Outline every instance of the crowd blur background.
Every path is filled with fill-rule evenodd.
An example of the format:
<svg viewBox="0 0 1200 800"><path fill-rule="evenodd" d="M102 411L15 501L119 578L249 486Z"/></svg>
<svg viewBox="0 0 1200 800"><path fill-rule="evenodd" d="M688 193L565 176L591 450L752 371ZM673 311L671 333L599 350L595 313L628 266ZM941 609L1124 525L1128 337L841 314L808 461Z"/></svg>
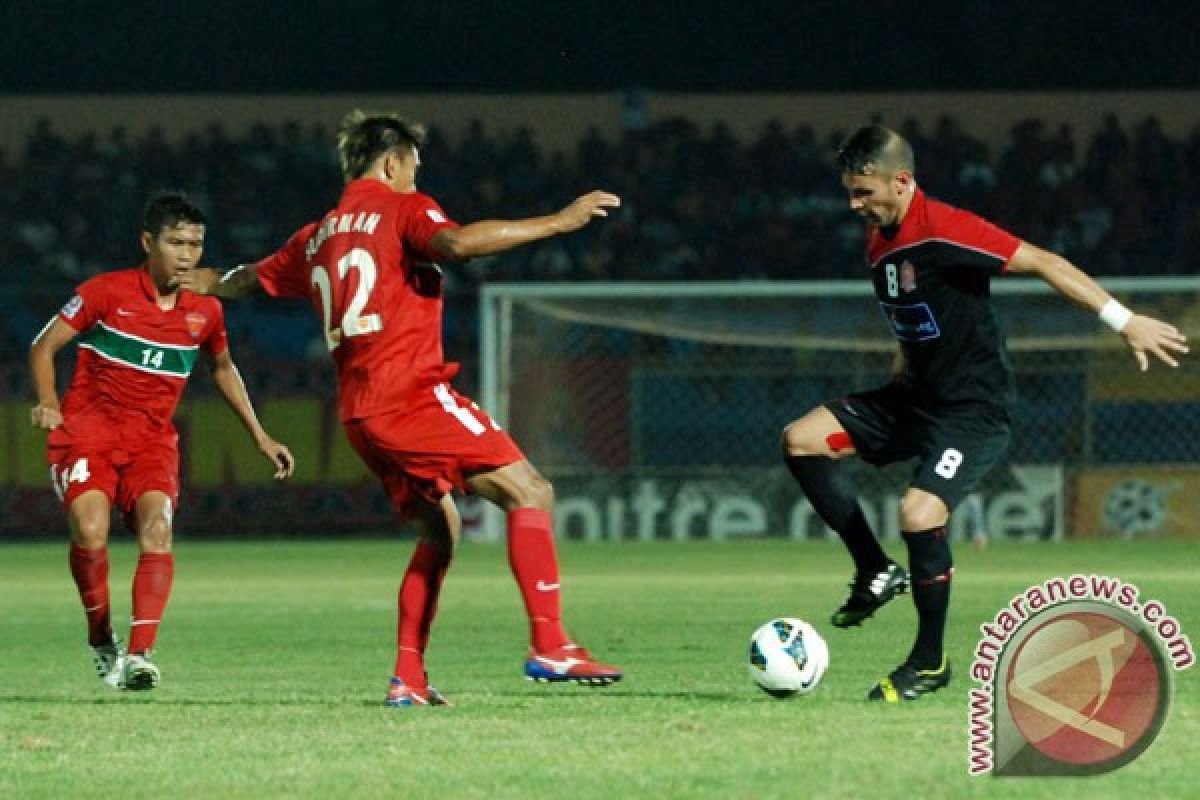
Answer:
<svg viewBox="0 0 1200 800"><path fill-rule="evenodd" d="M593 185L620 193L624 203L614 217L575 236L558 238L450 270L450 336L459 352L472 346L471 313L480 281L663 281L847 279L856 276L863 254L863 226L849 212L832 160L844 131L819 136L813 126L769 120L751 140L741 140L719 121L707 128L681 117L628 125L614 138L593 127L569 149L546 150L532 129L492 130L479 118L456 140L433 124L423 151L419 186L439 200L451 217L463 221L545 214ZM157 127L135 138L124 126L67 137L43 118L28 131L23 150L0 160L0 263L22 267L4 270L5 334L14 353L51 309L34 300L67 298L74 285L102 271L138 262L136 233L146 198L161 188L185 188L210 215L205 261L219 265L253 262L278 248L297 227L319 216L335 201L341 182L331 131L323 124L265 120L235 137L218 121L173 143ZM1034 118L1015 120L999 152L967 133L955 117L903 120L899 127L916 148L920 182L932 195L976 211L1015 233L1064 254L1096 275L1190 275L1200 261L1200 119L1189 135L1172 138L1153 115L1126 126L1109 113L1090 135L1080 136L1069 126ZM243 314L241 348L272 356L304 356L312 344L291 325L259 325ZM37 292L21 291L37 276Z"/></svg>
<svg viewBox="0 0 1200 800"><path fill-rule="evenodd" d="M340 3L318 0L300 7L218 0L167 11L152 2L86 4L11 0L0 33L0 203L0 362L19 359L31 333L81 279L138 261L135 229L147 195L167 187L189 191L210 214L206 261L221 266L260 258L334 203L341 184L332 141L337 117L271 117L233 128L223 121L219 100L206 120L184 131L156 111L156 95L304 95L411 92L437 95L608 92L624 96L620 126L600 124L565 142L545 119L508 126L482 116L450 132L435 111L421 121L431 124L419 182L459 221L545 213L593 186L618 192L625 205L607 224L453 271L448 298L451 348L461 356L474 345L474 295L480 281L727 280L848 278L861 260L862 227L848 213L831 160L844 131L819 120L755 112L762 123L749 131L728 105L725 120L703 113L648 114L643 99L653 91L714 96L776 94L782 107L795 92L1063 92L1187 90L1200 85L1200 60L1177 57L1193 47L1171 4L1133 10L1117 2L1014 3L985 0L880 5L859 13L828 1L740 8L706 2L562 4L470 2ZM1019 235L1068 255L1096 274L1188 274L1200 254L1200 116L1168 133L1155 114L1132 117L1121 108L1097 106L1082 130L1057 117L1013 111L984 136L953 108L882 120L904 131L916 148L920 181L931 194L980 212ZM303 356L311 342L292 324L258 325L245 320L242 347L272 355ZM74 97L89 107L56 121L21 112L23 98ZM111 97L145 94L145 104L105 113Z"/></svg>

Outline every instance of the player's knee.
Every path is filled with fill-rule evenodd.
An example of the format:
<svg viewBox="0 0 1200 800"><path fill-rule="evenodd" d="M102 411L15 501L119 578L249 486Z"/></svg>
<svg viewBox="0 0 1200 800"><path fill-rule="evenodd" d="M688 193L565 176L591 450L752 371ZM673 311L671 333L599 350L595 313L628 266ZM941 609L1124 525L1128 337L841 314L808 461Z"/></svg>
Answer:
<svg viewBox="0 0 1200 800"><path fill-rule="evenodd" d="M535 474L530 476L519 489L519 495L516 499L516 507L528 507L537 508L548 512L552 510L555 497L554 488L550 481L539 474Z"/></svg>
<svg viewBox="0 0 1200 800"><path fill-rule="evenodd" d="M437 532L426 532L419 534L419 540L426 545L436 550L445 556L452 558L455 553L461 536L458 531L444 529Z"/></svg>
<svg viewBox="0 0 1200 800"><path fill-rule="evenodd" d="M826 455L824 448L817 446L801 421L797 420L791 423L784 428L782 435L782 453L784 457L814 455Z"/></svg>
<svg viewBox="0 0 1200 800"><path fill-rule="evenodd" d="M947 515L945 510L932 503L916 504L903 504L900 511L900 520L901 530L905 532L925 531L947 524Z"/></svg>
<svg viewBox="0 0 1200 800"><path fill-rule="evenodd" d="M457 506L452 502L444 500L437 507L433 507L418 516L415 520L418 538L430 546L452 556L461 538L462 522Z"/></svg>
<svg viewBox="0 0 1200 800"><path fill-rule="evenodd" d="M555 493L554 488L551 482L543 477L539 476L534 487L534 499L536 507L546 511L551 511L553 507L555 499Z"/></svg>
<svg viewBox="0 0 1200 800"><path fill-rule="evenodd" d="M139 521L138 530L138 538L141 549L147 552L170 552L172 541L172 530L170 521L165 514L154 514L148 519Z"/></svg>
<svg viewBox="0 0 1200 800"><path fill-rule="evenodd" d="M96 549L107 545L109 526L109 520L106 515L90 514L77 518L74 522L72 534L75 544L86 549Z"/></svg>

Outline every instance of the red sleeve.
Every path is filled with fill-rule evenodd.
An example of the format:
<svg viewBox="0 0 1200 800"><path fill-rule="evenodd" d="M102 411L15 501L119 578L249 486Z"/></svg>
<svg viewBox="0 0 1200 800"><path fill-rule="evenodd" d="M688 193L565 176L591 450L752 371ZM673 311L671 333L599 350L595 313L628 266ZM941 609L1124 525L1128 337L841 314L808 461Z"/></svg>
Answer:
<svg viewBox="0 0 1200 800"><path fill-rule="evenodd" d="M434 199L421 193L414 193L411 197L411 204L402 218L404 227L401 233L403 243L428 258L437 259L437 253L432 250L430 244L433 237L441 230L459 227L458 223L448 218L445 213Z"/></svg>
<svg viewBox="0 0 1200 800"><path fill-rule="evenodd" d="M310 223L296 232L280 250L257 263L257 276L260 284L269 295L276 297L294 297L307 298L310 293L310 280L305 259L305 247L317 229L318 223Z"/></svg>
<svg viewBox="0 0 1200 800"><path fill-rule="evenodd" d="M224 318L223 307L219 301L213 301L208 311L209 323L207 332L201 343L202 348L207 352L215 356L224 353L228 348L228 336Z"/></svg>
<svg viewBox="0 0 1200 800"><path fill-rule="evenodd" d="M103 317L106 310L108 295L103 289L102 280L103 276L97 276L78 286L75 293L66 303L59 312L59 318L77 332L81 332L90 328Z"/></svg>
<svg viewBox="0 0 1200 800"><path fill-rule="evenodd" d="M996 274L1004 272L1021 243L1020 239L999 227L968 211L960 209L949 209L946 224L953 233L954 241L976 255L964 260L964 265L981 268Z"/></svg>

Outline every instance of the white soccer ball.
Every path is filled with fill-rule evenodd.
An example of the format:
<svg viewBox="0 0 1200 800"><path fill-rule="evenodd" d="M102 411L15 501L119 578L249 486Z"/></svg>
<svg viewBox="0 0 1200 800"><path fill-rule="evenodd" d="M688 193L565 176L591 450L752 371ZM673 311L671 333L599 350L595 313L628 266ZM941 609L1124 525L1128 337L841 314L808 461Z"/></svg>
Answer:
<svg viewBox="0 0 1200 800"><path fill-rule="evenodd" d="M809 694L818 686L829 664L829 654L826 642L808 622L794 618L778 618L765 623L754 632L750 640L748 670L756 684L773 697L784 698L799 694Z"/></svg>

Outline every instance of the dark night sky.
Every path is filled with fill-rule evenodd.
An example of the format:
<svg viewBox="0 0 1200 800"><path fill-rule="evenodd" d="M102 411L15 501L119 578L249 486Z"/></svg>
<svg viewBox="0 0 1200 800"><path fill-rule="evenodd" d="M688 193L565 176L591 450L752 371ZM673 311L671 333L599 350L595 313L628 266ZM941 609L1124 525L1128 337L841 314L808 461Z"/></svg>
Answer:
<svg viewBox="0 0 1200 800"><path fill-rule="evenodd" d="M401 2L216 0L178 3L4 0L0 9L0 92L270 92L603 91L637 85L668 91L742 91L968 89L1115 89L1200 87L1199 26L1188 2L960 0L769 2L680 2L676 0L609 0L605 2L467 2L460 0Z"/></svg>

